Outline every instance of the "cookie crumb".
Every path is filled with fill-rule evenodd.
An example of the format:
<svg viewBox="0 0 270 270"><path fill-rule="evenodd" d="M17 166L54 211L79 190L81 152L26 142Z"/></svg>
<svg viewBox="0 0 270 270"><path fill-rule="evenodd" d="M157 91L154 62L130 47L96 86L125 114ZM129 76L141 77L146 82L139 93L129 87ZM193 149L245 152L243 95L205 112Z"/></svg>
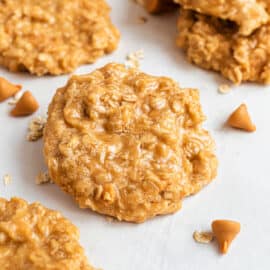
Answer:
<svg viewBox="0 0 270 270"><path fill-rule="evenodd" d="M129 68L137 68L137 70L140 66L140 60L143 60L144 58L144 52L141 48L140 50L130 53L127 55L125 65Z"/></svg>
<svg viewBox="0 0 270 270"><path fill-rule="evenodd" d="M27 140L33 142L39 140L43 135L43 131L47 120L46 117L39 116L34 118L30 121L28 128Z"/></svg>
<svg viewBox="0 0 270 270"><path fill-rule="evenodd" d="M6 174L7 175L4 175L3 179L5 187L6 186L8 185L11 184L12 181L12 177L8 174Z"/></svg>
<svg viewBox="0 0 270 270"><path fill-rule="evenodd" d="M25 91L27 92L24 92L20 99L19 99L10 113L11 116L16 117L28 116L36 112L39 108L39 104L36 99L30 91Z"/></svg>
<svg viewBox="0 0 270 270"><path fill-rule="evenodd" d="M218 92L222 94L226 94L232 91L232 88L227 84L221 84L218 89Z"/></svg>
<svg viewBox="0 0 270 270"><path fill-rule="evenodd" d="M22 89L22 86L20 85L16 85L14 84L2 77L0 77L0 102L2 102L12 97Z"/></svg>
<svg viewBox="0 0 270 270"><path fill-rule="evenodd" d="M108 221L110 223L114 222L114 218L108 216L107 218L106 216L106 221Z"/></svg>
<svg viewBox="0 0 270 270"><path fill-rule="evenodd" d="M140 24L144 24L148 22L148 18L144 16L140 16L138 21Z"/></svg>
<svg viewBox="0 0 270 270"><path fill-rule="evenodd" d="M212 232L202 232L196 231L193 233L193 237L196 242L200 243L207 244L211 242L213 240L214 236Z"/></svg>
<svg viewBox="0 0 270 270"><path fill-rule="evenodd" d="M8 105L12 105L10 106L16 105L19 100L22 96L23 95L23 91L20 91L16 93L13 97L8 103Z"/></svg>
<svg viewBox="0 0 270 270"><path fill-rule="evenodd" d="M36 184L39 185L49 183L53 183L53 182L50 177L48 173L49 172L40 172L36 177Z"/></svg>

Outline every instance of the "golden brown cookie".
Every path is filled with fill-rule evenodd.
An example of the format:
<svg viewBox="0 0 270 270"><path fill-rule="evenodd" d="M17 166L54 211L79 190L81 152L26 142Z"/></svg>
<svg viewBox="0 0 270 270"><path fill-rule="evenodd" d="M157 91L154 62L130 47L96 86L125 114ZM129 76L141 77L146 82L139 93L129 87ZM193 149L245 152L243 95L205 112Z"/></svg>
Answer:
<svg viewBox="0 0 270 270"><path fill-rule="evenodd" d="M156 77L145 74L135 69L127 69L124 65L116 64L109 64L104 67L84 76L73 76L68 82L66 86L58 90L50 105L44 137L44 152L50 175L54 182L59 185L62 189L73 196L81 208L90 208L97 212L115 217L120 220L135 222L142 222L156 215L168 214L177 211L181 206L181 202L184 197L196 193L216 176L217 162L214 152L214 143L207 131L202 128L202 123L205 119L199 101L199 94L197 90L179 88L177 83L167 77Z"/></svg>
<svg viewBox="0 0 270 270"><path fill-rule="evenodd" d="M193 10L197 12L226 20L229 20L236 23L239 27L239 33L243 35L248 35L258 28L264 24L269 21L269 15L266 8L266 3L268 0L218 0L173 0L182 5L183 8Z"/></svg>
<svg viewBox="0 0 270 270"><path fill-rule="evenodd" d="M270 23L261 27L248 37L239 36L237 28L233 23L204 15L199 14L191 11L181 10L178 22L179 36L178 34L177 45L185 51L190 61L203 68L218 71L225 77L237 84L245 81L249 81L263 83L270 83Z"/></svg>
<svg viewBox="0 0 270 270"><path fill-rule="evenodd" d="M13 198L9 201L0 197L0 260L1 270L40 270L44 269L63 270L94 270L89 264L83 250L78 241L79 233L75 226L58 212L46 208L38 203L29 204L24 200L17 198Z"/></svg>
<svg viewBox="0 0 270 270"><path fill-rule="evenodd" d="M12 71L28 71L33 74L40 75L50 74L57 75L71 72L80 65L95 62L99 57L116 49L119 39L119 32L112 24L109 17L110 9L104 0L27 0L8 0L0 2L0 64Z"/></svg>

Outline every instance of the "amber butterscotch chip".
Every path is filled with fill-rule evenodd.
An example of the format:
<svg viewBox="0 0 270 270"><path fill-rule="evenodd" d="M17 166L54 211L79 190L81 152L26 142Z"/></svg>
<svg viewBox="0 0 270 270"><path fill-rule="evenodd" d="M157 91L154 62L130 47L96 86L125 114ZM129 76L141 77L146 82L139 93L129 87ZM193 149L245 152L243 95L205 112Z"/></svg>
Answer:
<svg viewBox="0 0 270 270"><path fill-rule="evenodd" d="M82 208L89 208L100 213L115 217L120 220L135 222L142 222L153 216L172 213L178 210L184 197L196 193L216 176L217 162L214 152L214 142L207 132L202 128L202 124L205 119L199 100L199 94L197 90L180 88L176 82L166 77L156 77L143 73L137 69L131 69L119 64L109 64L104 67L86 75L72 77L64 87L59 89L51 102L48 113L48 118L44 134L44 152L51 179L65 191L71 194Z"/></svg>
<svg viewBox="0 0 270 270"><path fill-rule="evenodd" d="M38 110L39 106L39 104L35 98L30 91L25 91L27 92L24 92L20 99L17 101L14 107L11 111L10 114L15 117L27 116L32 114Z"/></svg>
<svg viewBox="0 0 270 270"><path fill-rule="evenodd" d="M7 67L10 71L26 71L38 75L50 74L57 75L71 72L80 65L94 62L100 57L116 49L119 41L119 32L112 24L110 18L110 9L105 0L24 0L17 1L12 0L0 1L0 65Z"/></svg>
<svg viewBox="0 0 270 270"><path fill-rule="evenodd" d="M227 121L228 125L234 128L240 129L245 131L252 132L256 131L256 127L253 123L249 114L246 104L241 104L230 116Z"/></svg>
<svg viewBox="0 0 270 270"><path fill-rule="evenodd" d="M225 20L221 20L215 17L211 17L194 12L181 9L178 24L179 33L177 40L177 45L185 51L190 62L194 63L202 68L219 72L225 77L237 84L247 81L270 84L270 47L269 43L270 35L270 23L265 24L248 36L243 36L239 35L237 26L232 22Z"/></svg>
<svg viewBox="0 0 270 270"><path fill-rule="evenodd" d="M216 220L212 222L212 229L213 233L219 244L220 252L223 254L227 253L230 245L231 243L239 233L241 228L241 227L240 223L235 221L229 220Z"/></svg>
<svg viewBox="0 0 270 270"><path fill-rule="evenodd" d="M0 77L0 102L1 102L13 96L21 90L22 86L20 85L16 85L10 82L4 78L2 77Z"/></svg>
<svg viewBox="0 0 270 270"><path fill-rule="evenodd" d="M89 264L83 250L78 241L79 237L78 229L68 220L62 216L59 212L46 208L39 203L28 204L25 200L18 198L13 198L9 201L0 197L0 261L1 269L6 270L36 270L40 269L69 270L94 270Z"/></svg>

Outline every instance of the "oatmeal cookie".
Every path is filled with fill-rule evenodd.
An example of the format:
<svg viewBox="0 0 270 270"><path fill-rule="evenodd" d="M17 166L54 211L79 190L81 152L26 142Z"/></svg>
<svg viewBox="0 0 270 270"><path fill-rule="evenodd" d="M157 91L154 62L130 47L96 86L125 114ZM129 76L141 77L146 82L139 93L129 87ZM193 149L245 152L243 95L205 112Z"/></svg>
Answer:
<svg viewBox="0 0 270 270"><path fill-rule="evenodd" d="M6 0L0 2L0 64L12 71L28 71L33 74L40 75L50 74L57 75L71 72L80 65L94 62L105 53L109 53L117 48L119 37L119 32L112 24L109 17L110 9L104 0L27 0Z"/></svg>
<svg viewBox="0 0 270 270"><path fill-rule="evenodd" d="M270 84L270 23L261 27L248 37L238 36L237 29L231 22L207 16L191 11L181 10L178 23L179 35L177 41L177 45L185 51L190 61L203 68L210 69L220 72L225 77L237 84L245 81L249 81Z"/></svg>
<svg viewBox="0 0 270 270"><path fill-rule="evenodd" d="M236 23L239 27L239 33L243 35L249 35L256 29L267 22L269 19L269 15L266 9L266 3L269 0L224 0L175 0L175 2L181 4L184 9L190 9L206 15L210 15L219 18L232 21Z"/></svg>
<svg viewBox="0 0 270 270"><path fill-rule="evenodd" d="M10 201L0 198L0 264L2 270L40 270L44 269L61 270L94 270L88 263L82 247L78 244L79 232L75 226L58 212L46 208L38 203L29 204L24 200L17 198L12 198Z"/></svg>
<svg viewBox="0 0 270 270"><path fill-rule="evenodd" d="M136 69L129 69L119 64L109 64L104 67L89 74L81 76L73 76L68 82L66 86L58 90L49 108L48 119L45 129L44 137L45 143L44 152L51 179L65 191L71 194L82 208L89 208L100 213L113 216L120 220L135 222L141 222L156 215L172 213L179 209L183 198L197 192L214 178L216 174L217 162L214 153L214 143L208 133L201 126L205 119L199 101L199 94L197 90L179 88L178 84L169 78L152 76L142 73Z"/></svg>

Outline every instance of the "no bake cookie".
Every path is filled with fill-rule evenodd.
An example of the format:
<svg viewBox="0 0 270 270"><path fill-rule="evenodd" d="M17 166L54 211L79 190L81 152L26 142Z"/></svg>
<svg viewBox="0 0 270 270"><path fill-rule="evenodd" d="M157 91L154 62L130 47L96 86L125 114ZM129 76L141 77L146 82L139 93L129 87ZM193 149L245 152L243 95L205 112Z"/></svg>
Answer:
<svg viewBox="0 0 270 270"><path fill-rule="evenodd" d="M57 75L71 72L80 65L95 62L99 57L116 49L119 38L119 32L112 24L110 18L110 9L104 0L27 0L6 0L0 2L0 65L7 67L10 71L28 71L33 74L40 75L50 74Z"/></svg>
<svg viewBox="0 0 270 270"><path fill-rule="evenodd" d="M0 264L2 270L39 270L43 269L62 270L94 270L88 263L83 250L78 241L79 233L75 226L58 212L46 208L39 203L35 203L29 204L24 200L17 198L13 198L9 201L0 197Z"/></svg>
<svg viewBox="0 0 270 270"><path fill-rule="evenodd" d="M44 134L44 152L51 179L66 192L72 195L82 208L89 208L97 212L115 217L120 220L135 222L142 222L156 215L169 214L178 210L184 197L196 193L216 176L217 162L214 152L214 143L207 131L202 128L202 124L205 119L199 100L199 94L197 90L180 88L176 82L166 77L154 77L141 72L136 69L129 69L122 65L112 63L89 74L71 77L66 86L58 90L49 107L48 118Z"/></svg>
<svg viewBox="0 0 270 270"><path fill-rule="evenodd" d="M249 36L243 36L239 35L238 30L235 24L229 21L216 18L200 14L195 12L181 9L178 24L179 34L177 40L177 45L184 49L190 61L203 68L218 71L225 77L237 84L247 81L270 84L270 23L266 24L262 26Z"/></svg>

